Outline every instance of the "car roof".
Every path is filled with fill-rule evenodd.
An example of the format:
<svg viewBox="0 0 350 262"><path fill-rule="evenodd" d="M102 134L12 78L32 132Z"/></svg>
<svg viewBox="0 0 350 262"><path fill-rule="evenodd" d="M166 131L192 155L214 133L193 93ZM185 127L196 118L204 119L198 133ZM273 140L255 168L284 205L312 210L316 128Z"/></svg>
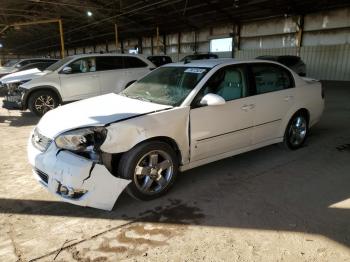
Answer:
<svg viewBox="0 0 350 262"><path fill-rule="evenodd" d="M69 57L76 58L92 57L105 56L128 56L141 57L145 58L141 55L135 54L125 54L113 53L115 54L111 53L102 53L104 54L96 53L92 53L88 54L83 54L73 55Z"/></svg>
<svg viewBox="0 0 350 262"><path fill-rule="evenodd" d="M52 58L25 58L18 60L18 62L22 61L33 60L33 61L38 60L44 60L51 61L55 60L53 61L58 61L58 59Z"/></svg>
<svg viewBox="0 0 350 262"><path fill-rule="evenodd" d="M165 66L169 66L190 67L195 67L214 68L215 66L222 65L231 65L245 63L262 62L262 61L271 63L275 63L272 61L266 61L257 59L245 60L236 59L230 58L221 58L217 59L208 59L196 60L192 60L186 63L184 62L180 62L169 64L163 65Z"/></svg>

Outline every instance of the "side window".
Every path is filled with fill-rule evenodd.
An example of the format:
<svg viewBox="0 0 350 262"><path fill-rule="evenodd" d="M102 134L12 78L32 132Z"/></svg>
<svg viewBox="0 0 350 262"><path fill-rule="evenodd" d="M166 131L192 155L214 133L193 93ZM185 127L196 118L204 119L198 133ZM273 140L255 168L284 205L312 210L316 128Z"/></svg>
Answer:
<svg viewBox="0 0 350 262"><path fill-rule="evenodd" d="M116 56L101 56L96 58L97 70L97 71L114 70L119 69L123 69L123 59L120 55L120 57Z"/></svg>
<svg viewBox="0 0 350 262"><path fill-rule="evenodd" d="M30 60L25 60L19 63L15 66L16 68L20 68L26 65L31 63Z"/></svg>
<svg viewBox="0 0 350 262"><path fill-rule="evenodd" d="M95 57L87 57L89 58L85 58L79 59L69 64L68 66L72 68L72 72L70 72L74 74L79 73L95 72L96 70L96 64Z"/></svg>
<svg viewBox="0 0 350 262"><path fill-rule="evenodd" d="M125 56L124 58L125 68L136 68L147 67L147 64L138 58L136 57L131 57Z"/></svg>
<svg viewBox="0 0 350 262"><path fill-rule="evenodd" d="M291 75L288 71L283 68L278 66L265 63L257 64L252 65L252 71L255 82L257 94L262 94L277 91L294 87L293 79Z"/></svg>
<svg viewBox="0 0 350 262"><path fill-rule="evenodd" d="M245 73L244 67L238 66L233 66L235 67L229 66L231 67L226 67L218 70L207 82L202 89L202 97L209 93L213 93L219 95L225 99L225 101L229 101L241 98L247 96L247 88L245 80Z"/></svg>

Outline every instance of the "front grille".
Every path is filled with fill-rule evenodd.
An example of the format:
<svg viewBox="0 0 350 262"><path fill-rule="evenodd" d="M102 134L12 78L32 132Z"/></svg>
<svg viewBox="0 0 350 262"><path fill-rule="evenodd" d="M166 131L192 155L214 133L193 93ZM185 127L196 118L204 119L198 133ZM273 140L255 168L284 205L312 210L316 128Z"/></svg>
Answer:
<svg viewBox="0 0 350 262"><path fill-rule="evenodd" d="M48 184L48 175L41 171L37 169L34 170L37 175L41 178L41 180L47 184Z"/></svg>
<svg viewBox="0 0 350 262"><path fill-rule="evenodd" d="M52 140L40 134L37 128L35 128L35 129L32 136L32 143L34 147L35 147L42 152L45 152L50 145L52 141Z"/></svg>

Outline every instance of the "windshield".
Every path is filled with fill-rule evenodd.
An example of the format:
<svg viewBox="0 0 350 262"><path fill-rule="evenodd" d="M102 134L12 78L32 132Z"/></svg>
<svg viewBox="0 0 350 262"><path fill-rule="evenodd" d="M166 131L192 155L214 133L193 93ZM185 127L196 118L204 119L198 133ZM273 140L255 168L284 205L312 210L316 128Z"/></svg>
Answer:
<svg viewBox="0 0 350 262"><path fill-rule="evenodd" d="M4 64L4 67L11 67L15 65L19 60L13 59L11 60L10 60Z"/></svg>
<svg viewBox="0 0 350 262"><path fill-rule="evenodd" d="M132 98L166 105L176 106L181 104L181 103L195 87L198 83L210 69L206 68L190 67L162 67L152 72L140 80L136 82L119 94Z"/></svg>
<svg viewBox="0 0 350 262"><path fill-rule="evenodd" d="M60 60L53 64L47 68L45 69L49 71L54 71L58 69L66 63L73 59L73 57L67 57L65 58Z"/></svg>

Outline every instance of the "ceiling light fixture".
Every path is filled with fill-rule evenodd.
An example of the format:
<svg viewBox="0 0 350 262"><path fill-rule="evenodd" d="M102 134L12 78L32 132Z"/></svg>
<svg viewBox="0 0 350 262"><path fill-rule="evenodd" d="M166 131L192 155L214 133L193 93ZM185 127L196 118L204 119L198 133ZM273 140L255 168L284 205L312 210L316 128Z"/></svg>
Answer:
<svg viewBox="0 0 350 262"><path fill-rule="evenodd" d="M90 11L87 11L86 13L88 17L90 17L94 14Z"/></svg>

